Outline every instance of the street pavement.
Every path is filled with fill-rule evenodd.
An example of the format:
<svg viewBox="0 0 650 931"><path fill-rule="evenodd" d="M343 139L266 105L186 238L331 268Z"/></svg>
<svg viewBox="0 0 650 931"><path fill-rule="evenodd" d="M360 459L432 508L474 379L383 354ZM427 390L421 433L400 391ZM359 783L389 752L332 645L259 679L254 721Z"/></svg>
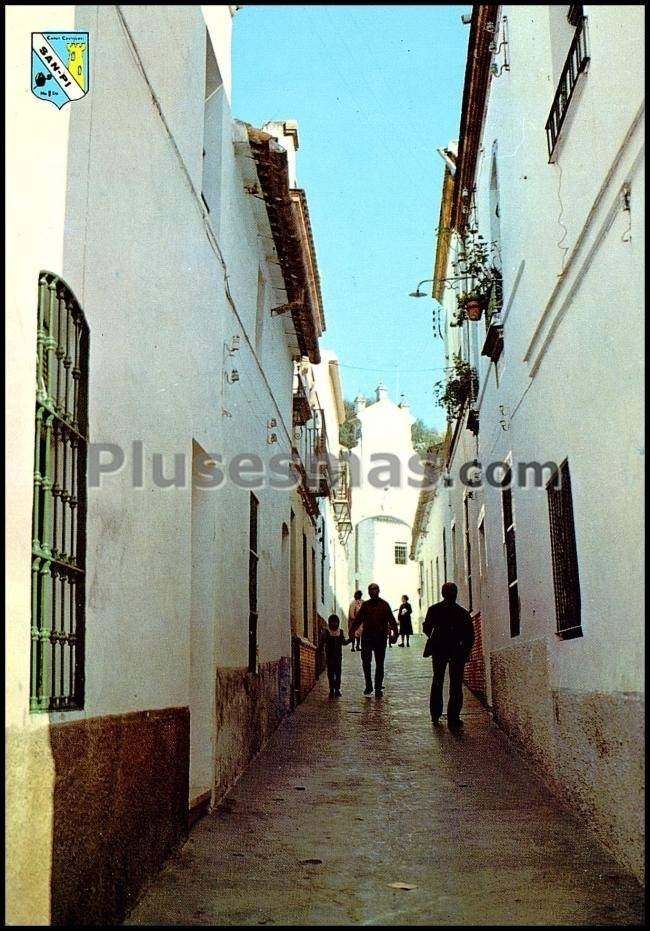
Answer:
<svg viewBox="0 0 650 931"><path fill-rule="evenodd" d="M186 845L150 885L126 923L133 925L634 925L643 922L643 892L637 881L624 873L578 821L564 811L473 696L466 692L461 732L432 726L428 713L431 662L422 658L423 638L414 637L410 648L388 650L384 698L364 697L360 655L345 649L341 699L329 700L325 673L306 701L290 715L219 806L195 826Z"/></svg>

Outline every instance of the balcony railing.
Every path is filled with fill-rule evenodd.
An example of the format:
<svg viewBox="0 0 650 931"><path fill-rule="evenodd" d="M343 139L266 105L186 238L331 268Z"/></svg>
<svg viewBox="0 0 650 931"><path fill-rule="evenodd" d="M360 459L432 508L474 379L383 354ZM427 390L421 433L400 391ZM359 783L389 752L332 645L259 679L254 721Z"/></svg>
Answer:
<svg viewBox="0 0 650 931"><path fill-rule="evenodd" d="M327 435L323 411L319 409L312 410L313 422L308 425L304 425L296 431L296 442L294 446L294 464L299 476L303 492L312 499L329 496L334 484L331 464L328 456Z"/></svg>
<svg viewBox="0 0 650 931"><path fill-rule="evenodd" d="M332 500L334 516L341 541L344 545L352 531L351 514L351 486L349 464L344 461L339 461L338 479L333 490L333 498Z"/></svg>
<svg viewBox="0 0 650 931"><path fill-rule="evenodd" d="M590 59L587 50L586 17L582 16L579 20L564 67L562 71L554 99L546 125L546 129L549 157L553 155L569 107L572 96L580 74L584 71Z"/></svg>
<svg viewBox="0 0 650 931"><path fill-rule="evenodd" d="M296 367L293 378L293 421L294 425L304 425L312 416L312 411L310 406L307 386L303 377Z"/></svg>

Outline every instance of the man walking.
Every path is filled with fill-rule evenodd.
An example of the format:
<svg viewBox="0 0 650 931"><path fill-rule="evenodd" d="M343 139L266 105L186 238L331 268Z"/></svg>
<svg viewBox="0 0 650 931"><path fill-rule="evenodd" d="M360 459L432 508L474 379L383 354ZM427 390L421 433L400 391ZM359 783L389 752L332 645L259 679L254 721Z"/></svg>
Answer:
<svg viewBox="0 0 650 931"><path fill-rule="evenodd" d="M369 599L362 604L350 628L350 637L362 624L361 654L365 683L364 695L369 695L373 693L372 672L372 658L374 653L375 665L374 689L376 698L381 698L383 693L384 662L389 632L393 643L397 641L398 629L389 604L383 599L379 598L379 587L375 582L368 586Z"/></svg>
<svg viewBox="0 0 650 931"><path fill-rule="evenodd" d="M450 685L447 712L447 721L450 728L461 726L460 716L463 700L462 686L464 665L468 661L474 642L474 630L470 614L456 602L457 594L457 587L454 583L446 582L442 587L442 601L429 607L423 625L423 631L429 638L433 669L433 678L430 697L430 712L433 723L437 725L443 710L443 688L446 668L448 663Z"/></svg>

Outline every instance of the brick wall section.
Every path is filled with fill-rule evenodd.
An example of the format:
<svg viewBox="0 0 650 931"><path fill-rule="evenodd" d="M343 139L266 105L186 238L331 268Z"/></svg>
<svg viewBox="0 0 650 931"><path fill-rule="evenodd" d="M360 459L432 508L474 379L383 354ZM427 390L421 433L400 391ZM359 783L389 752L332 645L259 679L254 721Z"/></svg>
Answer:
<svg viewBox="0 0 650 931"><path fill-rule="evenodd" d="M300 683L299 700L303 701L306 696L314 686L316 681L316 649L312 646L301 642L299 651L300 663Z"/></svg>
<svg viewBox="0 0 650 931"><path fill-rule="evenodd" d="M484 657L482 632L483 626L482 617L480 612L476 612L472 617L474 628L475 640L469 662L465 665L464 679L467 686L484 701L486 697L486 674Z"/></svg>
<svg viewBox="0 0 650 931"><path fill-rule="evenodd" d="M315 646L309 641L294 634L292 647L293 665L293 686L295 702L302 702L314 686L317 678L317 652Z"/></svg>

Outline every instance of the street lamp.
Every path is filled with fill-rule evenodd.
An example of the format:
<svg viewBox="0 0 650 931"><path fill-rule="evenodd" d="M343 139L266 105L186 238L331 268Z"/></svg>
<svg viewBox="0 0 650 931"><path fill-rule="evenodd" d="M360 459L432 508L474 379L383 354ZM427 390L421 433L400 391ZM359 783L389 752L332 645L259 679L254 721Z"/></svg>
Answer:
<svg viewBox="0 0 650 931"><path fill-rule="evenodd" d="M424 297L428 296L426 292L422 292L420 289L422 285L426 283L432 282L436 279L426 279L419 282L415 291L410 292L409 296L416 298Z"/></svg>

